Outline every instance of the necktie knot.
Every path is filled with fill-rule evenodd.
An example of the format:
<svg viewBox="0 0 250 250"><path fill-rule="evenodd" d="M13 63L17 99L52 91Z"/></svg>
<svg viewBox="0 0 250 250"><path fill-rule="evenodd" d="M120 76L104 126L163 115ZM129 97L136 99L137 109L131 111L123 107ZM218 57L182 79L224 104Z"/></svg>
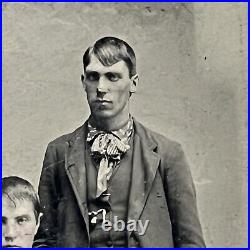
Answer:
<svg viewBox="0 0 250 250"><path fill-rule="evenodd" d="M89 123L88 124L89 134L88 132L87 140L91 145L91 155L94 160L98 163L99 167L98 166L97 187L96 196L97 198L107 190L108 186L108 182L112 175L114 169L120 162L123 155L130 149L129 142L133 129L133 125L132 118L130 118L127 124L123 128L116 131L109 131L111 132L103 131L99 131Z"/></svg>
<svg viewBox="0 0 250 250"><path fill-rule="evenodd" d="M91 147L91 153L96 159L105 157L109 160L119 161L120 160L122 155L130 148L130 146L122 141L117 137L111 133L104 133L102 132L96 136Z"/></svg>

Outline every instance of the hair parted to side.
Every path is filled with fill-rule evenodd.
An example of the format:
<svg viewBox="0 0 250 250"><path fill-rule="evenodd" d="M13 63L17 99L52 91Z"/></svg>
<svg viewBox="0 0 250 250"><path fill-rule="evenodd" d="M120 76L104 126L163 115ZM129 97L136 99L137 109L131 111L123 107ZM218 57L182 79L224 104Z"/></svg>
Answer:
<svg viewBox="0 0 250 250"><path fill-rule="evenodd" d="M126 63L129 70L130 77L134 76L136 73L136 57L134 52L132 48L124 41L118 38L114 37L103 37L95 42L95 44L87 49L84 54L83 57L83 61L84 71L90 62L90 57L93 53L104 66L110 66L122 60Z"/></svg>
<svg viewBox="0 0 250 250"><path fill-rule="evenodd" d="M16 205L15 201L27 200L31 201L34 207L34 212L37 224L39 215L41 212L41 208L39 198L36 192L31 184L26 180L20 177L14 176L8 176L10 177L6 177L2 178L2 197L4 196L10 200L13 204L14 206Z"/></svg>

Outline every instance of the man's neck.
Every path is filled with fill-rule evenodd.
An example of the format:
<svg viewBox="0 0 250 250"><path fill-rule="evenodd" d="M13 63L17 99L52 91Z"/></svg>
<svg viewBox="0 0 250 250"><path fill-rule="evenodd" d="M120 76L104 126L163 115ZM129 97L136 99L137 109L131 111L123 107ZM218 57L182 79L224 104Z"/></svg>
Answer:
<svg viewBox="0 0 250 250"><path fill-rule="evenodd" d="M125 116L123 119L118 120L114 118L114 119L111 118L105 119L97 117L95 117L92 115L90 116L90 120L91 124L92 124L99 130L110 131L114 131L118 130L126 125L129 119L129 113L126 118Z"/></svg>

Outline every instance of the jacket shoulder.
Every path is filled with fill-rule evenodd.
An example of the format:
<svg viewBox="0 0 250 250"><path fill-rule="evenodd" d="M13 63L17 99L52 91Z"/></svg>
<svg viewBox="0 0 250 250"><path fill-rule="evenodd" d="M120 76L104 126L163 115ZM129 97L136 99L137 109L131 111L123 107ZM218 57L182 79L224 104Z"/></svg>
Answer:
<svg viewBox="0 0 250 250"><path fill-rule="evenodd" d="M139 131L139 136L146 139L143 141L148 141L152 143L156 146L156 152L169 159L170 158L174 158L179 156L184 153L181 144L178 142L152 130L146 127L140 123L136 121L135 123L138 131Z"/></svg>
<svg viewBox="0 0 250 250"><path fill-rule="evenodd" d="M65 147L65 143L69 143L75 139L78 135L83 133L85 124L83 124L83 125L79 127L72 132L68 133L58 137L50 142L48 145L48 149L50 147L55 147L57 148L62 146Z"/></svg>
<svg viewBox="0 0 250 250"><path fill-rule="evenodd" d="M158 146L172 147L177 147L182 145L178 142L174 140L167 137L166 136L156 132L149 129L148 129L152 139L158 144Z"/></svg>
<svg viewBox="0 0 250 250"><path fill-rule="evenodd" d="M148 128L141 123L135 120L135 128L138 135L139 133L139 136L145 138L146 141L152 141L156 143L158 145L163 145L167 147L173 147L180 146L180 143L163 135L152 130Z"/></svg>

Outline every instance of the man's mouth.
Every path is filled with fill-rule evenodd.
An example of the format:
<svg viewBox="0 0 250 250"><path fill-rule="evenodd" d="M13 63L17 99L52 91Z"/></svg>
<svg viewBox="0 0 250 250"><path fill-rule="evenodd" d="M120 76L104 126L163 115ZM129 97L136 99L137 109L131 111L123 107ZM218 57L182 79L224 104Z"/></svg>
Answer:
<svg viewBox="0 0 250 250"><path fill-rule="evenodd" d="M111 101L102 99L98 99L94 101L97 103L111 103Z"/></svg>
<svg viewBox="0 0 250 250"><path fill-rule="evenodd" d="M107 100L103 100L97 99L99 100L95 100L94 103L101 105L104 105L112 103L111 101Z"/></svg>

